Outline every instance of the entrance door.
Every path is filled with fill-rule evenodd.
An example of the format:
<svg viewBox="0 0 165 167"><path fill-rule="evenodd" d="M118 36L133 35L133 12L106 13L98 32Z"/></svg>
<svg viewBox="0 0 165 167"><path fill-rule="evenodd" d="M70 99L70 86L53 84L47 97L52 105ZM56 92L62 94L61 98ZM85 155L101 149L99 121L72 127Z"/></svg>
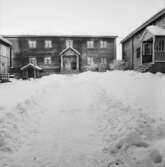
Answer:
<svg viewBox="0 0 165 167"><path fill-rule="evenodd" d="M28 78L34 78L35 77L34 74L34 70L35 69L31 68L26 69L28 70Z"/></svg>
<svg viewBox="0 0 165 167"><path fill-rule="evenodd" d="M76 64L77 66L76 61L76 56L64 56L63 59L63 63L64 71L69 72L76 70Z"/></svg>

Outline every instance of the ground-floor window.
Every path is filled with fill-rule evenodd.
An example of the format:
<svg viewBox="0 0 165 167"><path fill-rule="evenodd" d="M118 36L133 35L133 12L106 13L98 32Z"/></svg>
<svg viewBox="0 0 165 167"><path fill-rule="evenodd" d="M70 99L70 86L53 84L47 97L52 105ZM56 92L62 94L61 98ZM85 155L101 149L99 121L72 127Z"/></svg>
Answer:
<svg viewBox="0 0 165 167"><path fill-rule="evenodd" d="M140 47L136 49L136 57L139 58L140 58L140 54L141 50Z"/></svg>
<svg viewBox="0 0 165 167"><path fill-rule="evenodd" d="M94 61L93 57L88 57L87 60L88 65L94 65Z"/></svg>
<svg viewBox="0 0 165 167"><path fill-rule="evenodd" d="M48 57L44 57L44 64L51 64L52 63L51 58L50 56L46 56Z"/></svg>
<svg viewBox="0 0 165 167"><path fill-rule="evenodd" d="M101 63L106 65L107 64L107 60L104 56L104 58L101 58Z"/></svg>
<svg viewBox="0 0 165 167"><path fill-rule="evenodd" d="M157 41L155 45L155 48L156 52L165 52L165 39L161 39Z"/></svg>
<svg viewBox="0 0 165 167"><path fill-rule="evenodd" d="M29 63L36 65L37 65L37 61L36 57L30 57L29 59Z"/></svg>

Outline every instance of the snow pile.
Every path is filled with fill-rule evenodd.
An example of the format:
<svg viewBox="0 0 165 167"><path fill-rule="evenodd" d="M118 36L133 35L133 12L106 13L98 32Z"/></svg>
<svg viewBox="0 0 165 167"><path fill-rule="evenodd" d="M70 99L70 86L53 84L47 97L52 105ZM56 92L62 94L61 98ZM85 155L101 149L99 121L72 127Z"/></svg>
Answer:
<svg viewBox="0 0 165 167"><path fill-rule="evenodd" d="M165 99L165 76L161 74L154 75L149 73L142 74L135 72L130 72L114 71L102 73L88 72L76 75L53 75L42 78L38 80L24 81L14 81L10 83L0 85L0 166L17 167L30 167L28 166L39 167L43 166L50 167L58 166L77 167L111 167L115 166L128 167L165 167Z"/></svg>

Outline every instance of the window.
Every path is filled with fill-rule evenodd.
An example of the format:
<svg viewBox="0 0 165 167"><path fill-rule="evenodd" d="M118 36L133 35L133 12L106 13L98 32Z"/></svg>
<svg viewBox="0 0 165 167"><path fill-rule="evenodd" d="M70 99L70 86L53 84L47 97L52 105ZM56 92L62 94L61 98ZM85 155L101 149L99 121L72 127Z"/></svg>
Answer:
<svg viewBox="0 0 165 167"><path fill-rule="evenodd" d="M94 46L94 41L87 41L87 48L93 48Z"/></svg>
<svg viewBox="0 0 165 167"><path fill-rule="evenodd" d="M87 60L88 65L94 65L94 62L93 57L88 57Z"/></svg>
<svg viewBox="0 0 165 167"><path fill-rule="evenodd" d="M30 48L36 48L36 41L34 40L30 40L28 41L29 47Z"/></svg>
<svg viewBox="0 0 165 167"><path fill-rule="evenodd" d="M139 48L137 48L136 51L136 57L139 58L140 58L141 49Z"/></svg>
<svg viewBox="0 0 165 167"><path fill-rule="evenodd" d="M8 48L6 46L2 45L0 45L0 56L4 56L7 57L8 55Z"/></svg>
<svg viewBox="0 0 165 167"><path fill-rule="evenodd" d="M45 40L45 48L52 48L52 41L50 40Z"/></svg>
<svg viewBox="0 0 165 167"><path fill-rule="evenodd" d="M66 47L68 48L69 47L73 47L73 41L71 40L66 40Z"/></svg>
<svg viewBox="0 0 165 167"><path fill-rule="evenodd" d="M107 48L107 42L105 41L100 41L100 48Z"/></svg>
<svg viewBox="0 0 165 167"><path fill-rule="evenodd" d="M104 56L104 58L101 58L101 64L105 64L106 66L107 62L107 60Z"/></svg>
<svg viewBox="0 0 165 167"><path fill-rule="evenodd" d="M30 57L29 59L29 63L36 65L37 65L37 61L35 57Z"/></svg>
<svg viewBox="0 0 165 167"><path fill-rule="evenodd" d="M51 61L51 57L49 55L48 57L44 57L44 64L51 64L52 62Z"/></svg>
<svg viewBox="0 0 165 167"><path fill-rule="evenodd" d="M165 52L165 40L161 39L163 40L158 40L156 43L155 48L157 52Z"/></svg>

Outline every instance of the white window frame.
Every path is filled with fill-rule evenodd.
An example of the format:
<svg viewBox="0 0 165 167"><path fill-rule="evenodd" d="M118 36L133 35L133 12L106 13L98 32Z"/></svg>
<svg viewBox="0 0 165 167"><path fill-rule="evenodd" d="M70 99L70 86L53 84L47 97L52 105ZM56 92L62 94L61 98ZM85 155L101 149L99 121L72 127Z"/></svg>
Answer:
<svg viewBox="0 0 165 167"><path fill-rule="evenodd" d="M100 43L100 48L107 48L107 41L101 40Z"/></svg>
<svg viewBox="0 0 165 167"><path fill-rule="evenodd" d="M37 43L36 40L29 40L28 42L29 48L32 48L30 49L35 48L37 47Z"/></svg>
<svg viewBox="0 0 165 167"><path fill-rule="evenodd" d="M8 57L8 47L2 44L0 44L0 56Z"/></svg>
<svg viewBox="0 0 165 167"><path fill-rule="evenodd" d="M52 65L52 61L51 56L48 56L44 57L44 64L50 65L51 63Z"/></svg>
<svg viewBox="0 0 165 167"><path fill-rule="evenodd" d="M45 40L45 48L52 48L52 41L50 40Z"/></svg>
<svg viewBox="0 0 165 167"><path fill-rule="evenodd" d="M87 64L90 65L94 65L94 61L93 57L87 57Z"/></svg>
<svg viewBox="0 0 165 167"><path fill-rule="evenodd" d="M92 40L88 41L87 42L87 48L94 48L94 41Z"/></svg>
<svg viewBox="0 0 165 167"><path fill-rule="evenodd" d="M73 47L73 40L66 40L66 46L67 48L72 47Z"/></svg>
<svg viewBox="0 0 165 167"><path fill-rule="evenodd" d="M107 58L105 57L101 57L101 64L107 65Z"/></svg>
<svg viewBox="0 0 165 167"><path fill-rule="evenodd" d="M29 57L29 63L36 65L37 65L37 61L36 57Z"/></svg>

